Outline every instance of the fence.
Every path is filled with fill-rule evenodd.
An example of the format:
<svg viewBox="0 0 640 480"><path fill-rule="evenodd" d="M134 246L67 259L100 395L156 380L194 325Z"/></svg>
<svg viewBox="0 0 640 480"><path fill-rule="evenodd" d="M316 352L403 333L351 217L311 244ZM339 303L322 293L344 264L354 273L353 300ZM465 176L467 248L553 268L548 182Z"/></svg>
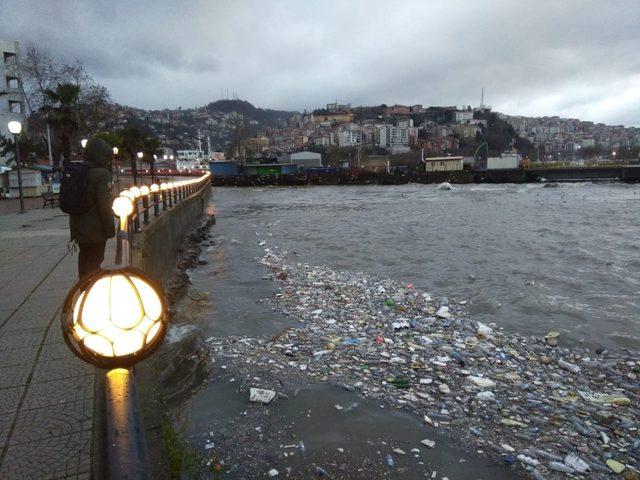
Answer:
<svg viewBox="0 0 640 480"><path fill-rule="evenodd" d="M199 193L211 180L211 175L208 171L200 177L184 180L149 185L133 186L126 190L120 192L120 196L124 196L130 199L133 205L133 211L128 223L127 237L131 243L135 235L151 222L153 218L157 217L164 212L173 208L181 202ZM116 263L121 264L123 251L120 232L119 231L116 255Z"/></svg>
<svg viewBox="0 0 640 480"><path fill-rule="evenodd" d="M147 444L140 406L137 398L135 376L129 366L125 368L112 369L99 379L97 387L98 392L96 405L97 419L94 423L97 433L94 437L93 477L99 480L145 480L151 477L148 463ZM129 198L130 203L121 198L115 199L113 207L114 211L125 211L118 208L124 202L127 206L126 213L120 218L116 256L116 264L123 268L130 264L130 245L134 235L140 232L157 217L197 195L205 189L210 181L210 172L196 178L158 184L135 186L121 192L119 196Z"/></svg>

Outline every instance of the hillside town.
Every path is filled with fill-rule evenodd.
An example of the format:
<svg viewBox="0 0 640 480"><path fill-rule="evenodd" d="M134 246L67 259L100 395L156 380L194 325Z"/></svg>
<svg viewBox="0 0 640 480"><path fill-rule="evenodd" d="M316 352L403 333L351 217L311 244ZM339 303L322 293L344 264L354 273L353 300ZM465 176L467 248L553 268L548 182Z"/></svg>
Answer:
<svg viewBox="0 0 640 480"><path fill-rule="evenodd" d="M637 162L640 151L640 128L553 117L512 116L497 112L484 103L484 88L478 105L448 106L394 105L356 106L336 100L312 111L294 112L258 108L233 93L231 98L222 91L218 100L201 107L148 110L112 102L106 89L89 82L83 90L102 93L95 98L79 99L87 102L76 130L76 140L97 133L115 136L110 140L120 145L122 135L139 137L137 147L123 148L122 159L134 169L196 170L207 168L212 161L217 175L294 173L290 166L297 165L296 171L322 173L329 169L349 170L355 168L373 173L394 172L514 169L530 163L565 162L583 165L587 162ZM42 60L43 52L33 48L27 49L24 60L17 42L4 41L0 75L6 79L1 113L3 139L12 138L6 129L7 120L19 120L26 125L20 141L25 143L22 155L26 164L56 165L61 155L62 139L51 139L52 117L43 95L37 88L43 79L34 78L33 69L25 68ZM91 78L81 68L61 64L59 77L46 79L51 87L61 77L73 78L75 67L87 78ZM0 163L5 163L13 157L9 139L0 150ZM134 158L139 150L147 152L141 156Z"/></svg>

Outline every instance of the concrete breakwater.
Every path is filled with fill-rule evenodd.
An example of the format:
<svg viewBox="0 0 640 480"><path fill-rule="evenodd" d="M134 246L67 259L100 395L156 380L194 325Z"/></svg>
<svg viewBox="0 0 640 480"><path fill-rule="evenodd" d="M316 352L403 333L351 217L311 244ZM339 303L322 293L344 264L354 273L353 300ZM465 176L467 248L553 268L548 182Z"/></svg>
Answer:
<svg viewBox="0 0 640 480"><path fill-rule="evenodd" d="M147 273L152 278L164 286L166 286L171 273L181 257L180 248L186 236L202 217L207 209L211 193L211 185L207 183L198 193L174 206L171 210L166 211L151 223L149 227L144 229L135 235L131 252L131 264Z"/></svg>
<svg viewBox="0 0 640 480"><path fill-rule="evenodd" d="M320 174L310 174L304 173L288 175L270 176L214 176L212 180L214 186L253 186L268 185L291 186L316 185L397 185L413 183L421 183L425 184L447 182L460 184L481 183L536 183L542 181L599 181L608 180L626 182L640 182L640 167L626 167L559 168L545 168L483 171L472 171L468 170L448 172L436 172L401 174L387 173L362 173L357 176L336 173Z"/></svg>
<svg viewBox="0 0 640 480"><path fill-rule="evenodd" d="M215 218L210 212L211 184L207 183L198 192L164 212L140 232L134 235L131 253L131 265L142 270L164 287L173 320L175 305L185 294L189 281L187 270L196 265L200 252L199 245L206 237ZM149 458L149 478L166 479L170 478L170 470L163 433L166 406L164 402L165 393L162 386L163 378L182 366L179 361L187 357L196 349L189 345L183 345L182 349L187 352L183 354L175 349L163 347L152 357L136 366L135 370ZM188 379L174 388L179 390ZM193 368L188 367L181 370L194 372ZM167 374L167 366L172 367Z"/></svg>

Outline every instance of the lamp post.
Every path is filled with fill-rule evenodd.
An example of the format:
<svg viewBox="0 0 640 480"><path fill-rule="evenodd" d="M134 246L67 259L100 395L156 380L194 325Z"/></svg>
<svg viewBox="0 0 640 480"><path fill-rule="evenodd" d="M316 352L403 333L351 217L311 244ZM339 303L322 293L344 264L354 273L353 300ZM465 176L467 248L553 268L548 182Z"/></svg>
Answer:
<svg viewBox="0 0 640 480"><path fill-rule="evenodd" d="M142 166L142 162L141 164L144 155L142 151L138 151L140 152L137 152L137 158L138 158L140 162L140 166ZM141 177L141 181L144 182L144 178L142 172L140 173ZM136 171L137 169L137 163L136 165Z"/></svg>
<svg viewBox="0 0 640 480"><path fill-rule="evenodd" d="M84 139L80 140L82 141L80 142L83 149L85 148L88 141L85 137Z"/></svg>
<svg viewBox="0 0 640 480"><path fill-rule="evenodd" d="M16 151L16 160L18 179L19 200L20 204L20 212L23 213L25 212L23 190L22 186L21 169L18 136L21 132L22 128L21 122L17 121L9 121L8 124L9 133L13 134Z"/></svg>
<svg viewBox="0 0 640 480"><path fill-rule="evenodd" d="M116 165L115 172L116 178L117 190L120 190L119 171L119 163L117 157L119 151L118 147L113 147L112 151L116 161L115 163ZM112 169L111 168L113 174L113 167Z"/></svg>
<svg viewBox="0 0 640 480"><path fill-rule="evenodd" d="M63 337L70 350L80 359L98 367L108 369L104 379L104 410L105 432L101 442L105 463L105 479L145 479L147 457L142 422L138 407L134 377L130 369L138 362L152 354L161 344L166 333L168 316L166 302L161 288L143 272L128 266L129 253L128 221L133 211L132 199L127 196L121 195L113 201L112 209L121 221L117 240L122 244L123 255L116 266L106 268L78 281L68 294L62 310L61 319Z"/></svg>

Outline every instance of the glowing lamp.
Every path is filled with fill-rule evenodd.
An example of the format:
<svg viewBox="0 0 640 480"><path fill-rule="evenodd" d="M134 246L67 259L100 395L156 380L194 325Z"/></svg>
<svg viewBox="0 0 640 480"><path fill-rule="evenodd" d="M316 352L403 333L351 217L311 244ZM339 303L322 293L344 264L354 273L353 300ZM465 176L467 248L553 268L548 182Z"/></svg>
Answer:
<svg viewBox="0 0 640 480"><path fill-rule="evenodd" d="M144 185L140 187L140 192L142 196L146 196L150 193L150 189L148 186Z"/></svg>
<svg viewBox="0 0 640 480"><path fill-rule="evenodd" d="M130 198L121 194L122 195L113 200L112 209L116 216L118 216L120 220L120 229L125 231L126 227L126 223L129 216L133 211L133 199Z"/></svg>
<svg viewBox="0 0 640 480"><path fill-rule="evenodd" d="M116 269L100 271L76 284L65 300L61 319L64 339L72 352L82 360L102 368L128 368L153 353L162 341L167 330L167 309L160 287L142 272L130 267L117 267Z"/></svg>
<svg viewBox="0 0 640 480"><path fill-rule="evenodd" d="M116 155L120 152L119 151L118 147L113 147L113 149L112 150L114 155Z"/></svg>
<svg viewBox="0 0 640 480"><path fill-rule="evenodd" d="M80 143L81 143L82 148L85 148L88 141L87 139L82 139Z"/></svg>
<svg viewBox="0 0 640 480"><path fill-rule="evenodd" d="M128 198L132 201L135 200L135 195L129 190L125 190L121 192L120 191L120 196L122 196Z"/></svg>
<svg viewBox="0 0 640 480"><path fill-rule="evenodd" d="M141 193L141 192L140 188L136 186L132 186L129 190L133 195L135 199L136 198L140 197Z"/></svg>
<svg viewBox="0 0 640 480"><path fill-rule="evenodd" d="M115 198L113 202L112 207L113 212L120 218L127 217L133 212L133 207L131 199L126 196L122 195Z"/></svg>
<svg viewBox="0 0 640 480"><path fill-rule="evenodd" d="M153 184L149 187L150 189L150 191L154 193L159 191L160 189L160 188L157 184Z"/></svg>
<svg viewBox="0 0 640 480"><path fill-rule="evenodd" d="M137 152L137 157L141 159L142 157L143 159L143 152Z"/></svg>
<svg viewBox="0 0 640 480"><path fill-rule="evenodd" d="M22 129L22 126L21 122L15 120L13 121L9 121L8 124L8 129L10 133L16 135L20 134Z"/></svg>
<svg viewBox="0 0 640 480"><path fill-rule="evenodd" d="M166 190L168 187L167 183L164 183L164 182L160 184L160 190Z"/></svg>

